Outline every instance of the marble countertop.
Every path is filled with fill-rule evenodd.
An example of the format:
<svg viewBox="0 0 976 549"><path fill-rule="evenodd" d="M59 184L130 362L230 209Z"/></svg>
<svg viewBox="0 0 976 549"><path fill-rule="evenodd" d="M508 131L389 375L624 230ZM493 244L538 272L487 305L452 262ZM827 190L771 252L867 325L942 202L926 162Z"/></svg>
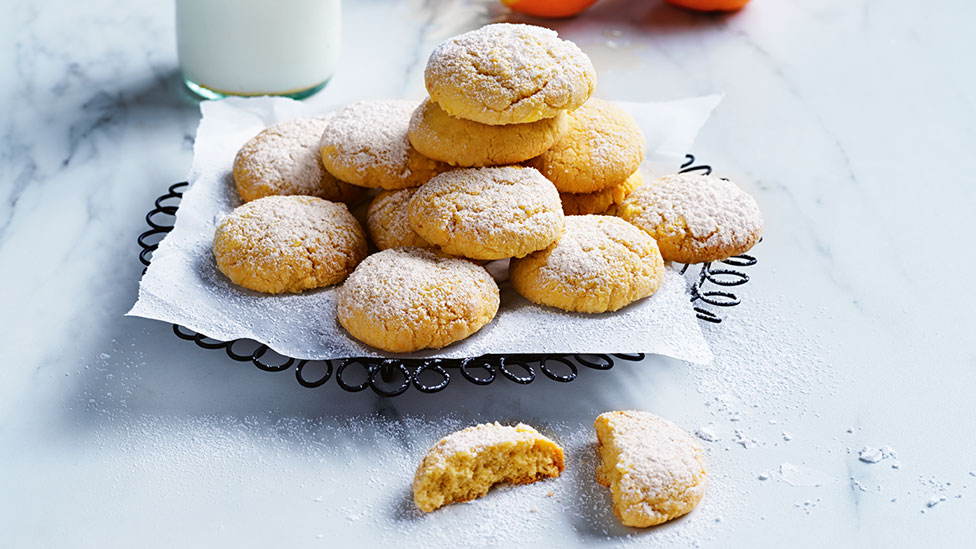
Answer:
<svg viewBox="0 0 976 549"><path fill-rule="evenodd" d="M298 386L292 372L269 374L176 339L167 325L122 316L135 299L141 268L135 241L154 198L188 172L199 109L179 84L171 3L11 1L0 23L6 46L1 50L0 243L0 338L5 358L0 393L0 541L5 547L238 545L327 546L343 542L404 545L463 544L722 546L967 546L976 534L976 357L971 344L976 296L964 286L976 265L971 238L976 192L965 167L976 139L971 52L976 51L971 4L859 0L757 0L737 16L696 16L651 0L604 0L580 18L550 23L593 57L604 97L657 101L724 91L725 99L701 133L693 152L757 196L766 218L766 235L740 305L719 326L703 326L717 359L706 366L653 357L604 372L586 371L566 386L544 379L527 386L499 382L483 388L457 382L436 396L411 392L395 399L341 392L332 382L314 391ZM643 408L705 433L711 483L702 505L688 517L648 532L622 528L608 510L608 496L593 480L593 418L605 410ZM362 97L420 96L424 60L435 43L452 34L507 16L494 1L346 1L342 61L332 84L309 101L330 104ZM455 427L494 419L530 422L564 441L569 457L567 474L553 483L494 491L485 499L421 516L410 505L409 479L426 446ZM885 449L885 458L874 464L858 459L862 447Z"/></svg>

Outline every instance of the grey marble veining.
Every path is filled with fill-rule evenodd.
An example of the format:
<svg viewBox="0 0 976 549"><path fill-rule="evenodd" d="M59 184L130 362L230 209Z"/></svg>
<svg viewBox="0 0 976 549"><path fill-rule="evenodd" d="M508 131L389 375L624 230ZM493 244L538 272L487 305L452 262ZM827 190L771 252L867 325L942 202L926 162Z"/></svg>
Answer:
<svg viewBox="0 0 976 549"><path fill-rule="evenodd" d="M976 136L970 2L758 0L737 16L692 15L651 0L602 0L582 17L550 23L593 57L602 96L628 100L662 100L724 91L726 99L702 131L694 153L755 194L766 216L766 234L742 300L721 326L704 327L717 358L708 368L658 358L605 372L587 372L572 384L466 386L458 382L441 395L408 394L395 400L297 386L291 373L267 374L178 340L162 324L121 317L134 300L140 269L135 242L153 199L188 170L199 108L180 86L170 3L10 1L0 21L0 101L0 311L0 343L5 351L0 396L0 517L9 546L325 545L340 540L421 546L457 532L466 543L483 544L520 530L529 544L650 544L666 546L966 546L976 534L976 476L975 352L971 345L976 297L965 285L976 264L971 238L976 192L966 167ZM593 465L587 430L598 412L631 407L651 410L693 429L711 425L721 440L705 443L713 484L699 511L671 526L641 533L617 527L588 472ZM527 502L513 491L499 491L484 501L419 518L405 496L413 464L431 441L452 427L493 419L528 421L556 434L568 445L573 473L553 485L560 496ZM343 53L338 73L325 91L308 101L325 106L366 97L422 96L425 55L444 37L495 20L527 21L490 0L360 1L345 1ZM783 464L807 467L825 479L819 486L787 481ZM892 447L898 456L872 465L857 460L862 446Z"/></svg>

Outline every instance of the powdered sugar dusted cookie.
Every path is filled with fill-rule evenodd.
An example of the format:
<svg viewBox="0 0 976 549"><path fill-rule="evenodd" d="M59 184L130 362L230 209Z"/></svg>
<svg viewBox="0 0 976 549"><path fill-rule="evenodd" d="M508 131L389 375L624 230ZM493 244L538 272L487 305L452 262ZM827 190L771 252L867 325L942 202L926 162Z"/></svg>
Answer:
<svg viewBox="0 0 976 549"><path fill-rule="evenodd" d="M519 294L533 302L575 312L598 313L615 310L655 293L663 281L664 263L653 239L634 226L616 217L588 215L567 217L563 236L551 246L520 259L511 259L509 271L510 281Z"/></svg>
<svg viewBox="0 0 976 549"><path fill-rule="evenodd" d="M340 181L324 169L320 161L319 144L322 133L334 114L330 113L321 117L309 118L298 118L273 125L262 131L244 145L236 155L233 167L233 174L239 194L245 202L272 195L301 195L314 196L333 201L350 203L359 199L364 191L360 188Z"/></svg>
<svg viewBox="0 0 976 549"><path fill-rule="evenodd" d="M549 477L558 477L564 469L564 452L557 444L528 425L505 426L496 422L491 424L482 424L456 432L442 439L429 450L417 470L413 484L414 502L422 511L429 512L447 504L472 500L484 496L493 485L500 483L527 484Z"/></svg>
<svg viewBox="0 0 976 549"><path fill-rule="evenodd" d="M762 215L755 200L732 182L712 176L692 174L677 174L663 177L639 188L626 198L618 211L619 216L644 230L656 240L665 260L689 263L716 261L747 252L760 238L763 227Z"/></svg>
<svg viewBox="0 0 976 549"><path fill-rule="evenodd" d="M626 112L609 102L598 99L592 99L570 114L569 128L560 140L539 156L527 162L552 181L560 192L587 193L599 191L622 183L637 170L645 155L645 140L635 120Z"/></svg>
<svg viewBox="0 0 976 549"><path fill-rule="evenodd" d="M647 412L635 411L618 411L601 414L595 422L601 461L596 473L597 482L611 489L614 512L626 526L647 527L659 524L688 513L699 503L705 493L706 477L702 448L694 438L674 424Z"/></svg>
<svg viewBox="0 0 976 549"><path fill-rule="evenodd" d="M638 169L621 184L591 193L560 193L563 209L565 215L586 215L590 214L601 215L616 215L618 207L628 195L643 184L643 177Z"/></svg>
<svg viewBox="0 0 976 549"><path fill-rule="evenodd" d="M553 143L565 133L568 127L568 115L562 111L554 117L523 124L489 125L450 116L435 103L426 100L415 111L410 122L409 137L412 145L425 156L457 166L474 167L514 164L527 160L540 154L551 147Z"/></svg>
<svg viewBox="0 0 976 549"><path fill-rule="evenodd" d="M269 293L300 292L308 289L332 285L342 281L367 254L366 235L345 205L307 196L271 196L249 202L235 209L219 222L214 238L213 249L218 269L237 285L256 291Z"/></svg>
<svg viewBox="0 0 976 549"><path fill-rule="evenodd" d="M417 106L417 102L405 100L359 101L339 111L322 133L320 144L321 160L327 171L337 178L362 187L390 189L399 189L419 186L435 175L447 170L450 166L423 156L410 143L407 134L411 115Z"/></svg>
<svg viewBox="0 0 976 549"><path fill-rule="evenodd" d="M499 307L499 291L497 285L485 269L467 260L449 257L433 250L417 248L393 248L372 255L365 259L340 288L338 294L338 321L353 337L376 348L391 352L410 352L428 348L440 348L470 336L492 320Z"/></svg>
<svg viewBox="0 0 976 549"><path fill-rule="evenodd" d="M411 225L420 236L449 254L481 260L490 260L520 257L546 247L559 238L563 228L564 218L558 193L551 183L533 169L509 166L499 167L459 169L439 175L419 189L410 201L408 214Z"/></svg>
<svg viewBox="0 0 976 549"><path fill-rule="evenodd" d="M501 23L490 25L459 35L438 45L429 57L425 72L425 83L432 100L453 116L492 125L527 123L555 116L561 111L575 109L588 99L596 84L596 72L590 60L573 42L559 39L555 31L531 25Z"/></svg>
<svg viewBox="0 0 976 549"><path fill-rule="evenodd" d="M381 250L398 247L430 247L432 246L416 233L410 225L408 217L408 203L416 191L416 188L389 191L383 191L374 198L369 207L367 215L367 229L372 240L376 247Z"/></svg>

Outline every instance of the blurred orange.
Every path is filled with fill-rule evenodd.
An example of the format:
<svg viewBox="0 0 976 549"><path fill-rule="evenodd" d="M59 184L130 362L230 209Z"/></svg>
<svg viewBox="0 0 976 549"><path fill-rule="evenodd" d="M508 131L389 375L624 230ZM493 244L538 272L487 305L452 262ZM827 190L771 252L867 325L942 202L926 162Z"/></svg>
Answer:
<svg viewBox="0 0 976 549"><path fill-rule="evenodd" d="M538 17L554 18L569 17L580 13L597 1L595 0L502 0L501 2L514 11L519 12Z"/></svg>
<svg viewBox="0 0 976 549"><path fill-rule="evenodd" d="M669 3L684 8L699 11L735 11L739 10L748 4L749 0L664 0Z"/></svg>

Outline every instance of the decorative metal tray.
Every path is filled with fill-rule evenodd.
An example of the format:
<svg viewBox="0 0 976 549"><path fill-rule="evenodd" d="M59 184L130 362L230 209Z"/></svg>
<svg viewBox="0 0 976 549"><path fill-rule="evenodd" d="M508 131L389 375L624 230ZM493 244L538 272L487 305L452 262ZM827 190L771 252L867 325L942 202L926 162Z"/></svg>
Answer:
<svg viewBox="0 0 976 549"><path fill-rule="evenodd" d="M596 370L609 370L619 361L641 361L644 354L492 355L461 359L404 359L354 358L331 360L302 360L280 355L265 345L250 340L218 341L175 324L172 331L181 339L193 342L201 348L213 350L223 349L229 358L241 362L251 362L259 369L270 372L282 372L294 367L297 382L307 388L320 387L334 377L337 385L345 391L356 392L370 389L380 396L389 397L400 395L412 386L423 393L436 393L446 388L455 374L476 385L487 385L502 377L519 384L529 384L537 378L537 371L552 380L565 383L576 379L581 367ZM727 308L740 304L740 299L727 289L709 289L710 285L725 288L743 285L749 281L748 275L739 269L754 265L757 261L753 255L738 255L719 262L726 266L709 263L698 264L699 271L689 290L699 320L717 324L723 320L713 308ZM151 228L139 235L140 260L146 267L150 264L152 255L165 235L172 230L182 194L189 183L181 182L170 186L168 192L158 197L144 219ZM707 165L696 165L694 156L689 154L679 173L698 172L710 175L712 168ZM685 275L692 265L685 265L680 272Z"/></svg>

